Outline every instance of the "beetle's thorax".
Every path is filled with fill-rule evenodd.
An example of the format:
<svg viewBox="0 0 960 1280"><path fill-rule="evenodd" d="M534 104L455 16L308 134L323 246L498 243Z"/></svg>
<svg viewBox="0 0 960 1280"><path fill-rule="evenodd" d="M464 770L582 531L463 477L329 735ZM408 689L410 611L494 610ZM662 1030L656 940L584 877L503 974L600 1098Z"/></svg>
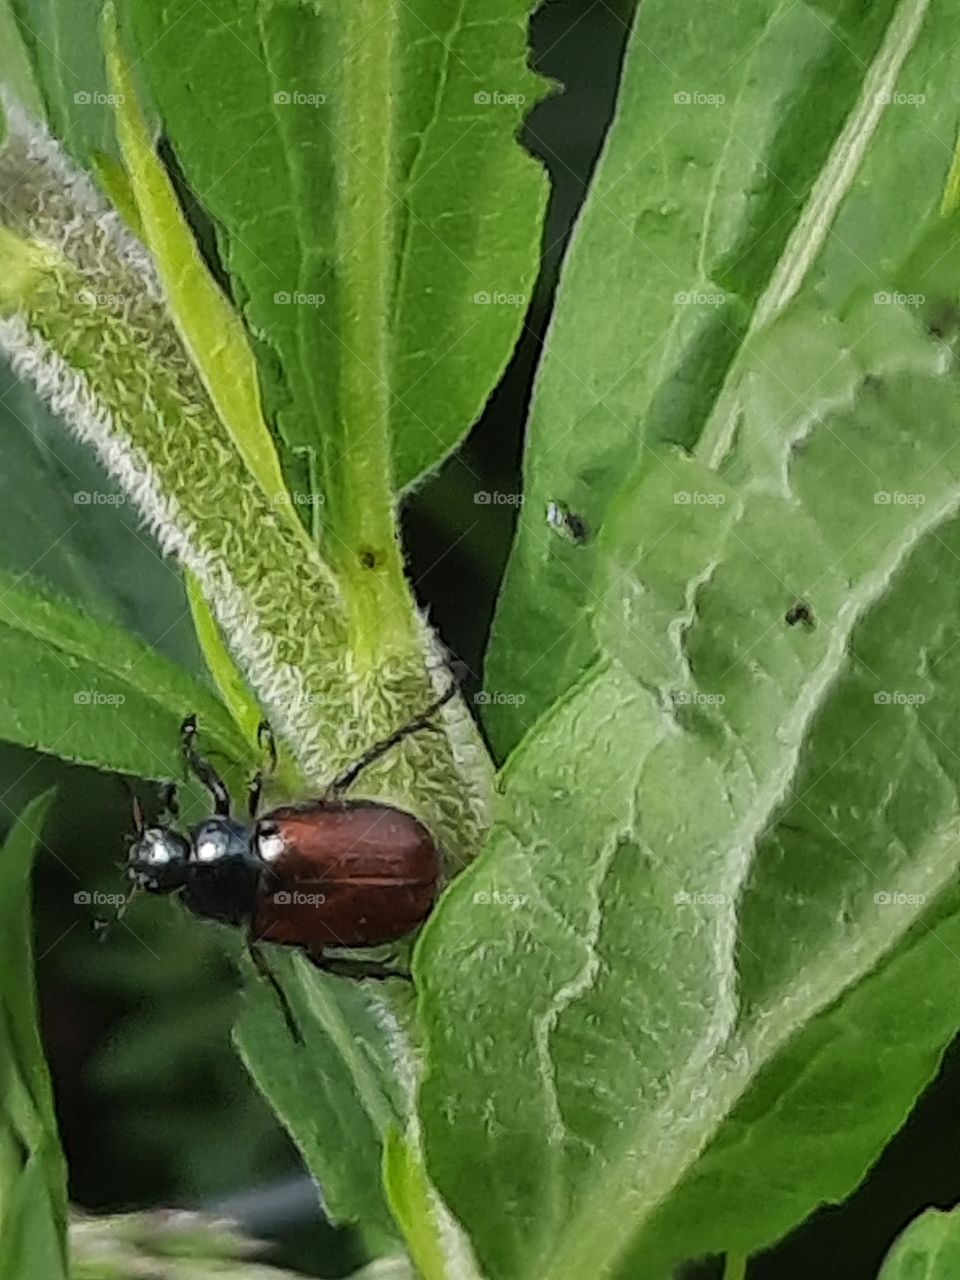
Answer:
<svg viewBox="0 0 960 1280"><path fill-rule="evenodd" d="M189 876L184 885L182 897L189 909L198 915L232 924L242 924L252 919L264 869L252 848L252 828L231 819L211 818L194 826L190 833L191 856Z"/></svg>

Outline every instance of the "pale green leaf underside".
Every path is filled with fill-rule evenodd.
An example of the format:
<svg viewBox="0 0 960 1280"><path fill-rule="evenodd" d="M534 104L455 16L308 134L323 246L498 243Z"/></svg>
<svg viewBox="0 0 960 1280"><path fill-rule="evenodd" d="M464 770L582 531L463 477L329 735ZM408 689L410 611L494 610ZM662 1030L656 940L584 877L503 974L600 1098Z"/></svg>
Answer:
<svg viewBox="0 0 960 1280"><path fill-rule="evenodd" d="M695 18L671 0L646 0L639 8L613 126L568 255L534 398L524 465L525 500L486 664L486 687L524 697L486 707L495 747L505 754L556 697L571 686L597 653L590 619L598 596L596 535L624 475L642 461L647 445L696 443L750 324L768 307L788 241L818 182L843 201L846 226L826 246L831 273L845 295L857 280L874 290L895 287L888 269L929 215L931 183L947 169L957 126L950 51L960 34L956 16L939 0L861 4L854 0L762 0L699 7ZM926 97L920 108L905 102L876 108L884 146L870 186L858 180L856 145L827 161L859 101L893 91ZM579 546L548 525L545 512L550 501L561 501L584 518L592 538ZM895 72L926 14L918 51L897 81ZM871 115L859 131L868 143L877 123Z"/></svg>
<svg viewBox="0 0 960 1280"><path fill-rule="evenodd" d="M877 1280L951 1280L960 1273L960 1214L955 1210L950 1213L931 1208L914 1220L901 1235L887 1256Z"/></svg>
<svg viewBox="0 0 960 1280"><path fill-rule="evenodd" d="M141 57L188 179L221 228L224 255L259 353L267 404L288 447L318 453L322 493L335 505L346 451L361 453L386 424L359 420L348 395L355 371L375 384L382 375L398 489L436 465L476 419L520 331L524 306L504 301L477 302L474 295L529 296L535 276L545 177L514 139L520 120L543 89L524 64L529 0L495 0L479 15L466 5L432 1L352 6L221 0L199 6L180 0L163 8L140 2L131 6ZM369 282L374 309L355 332L352 316L359 277L350 257L376 229L387 249L381 268L372 249L367 256L382 277ZM377 333L382 326L389 335L390 367L380 370ZM385 130L387 147L378 154L367 136ZM383 210L378 229L366 225L370 210Z"/></svg>
<svg viewBox="0 0 960 1280"><path fill-rule="evenodd" d="M911 927L923 935L960 864L960 742L954 638L960 556L960 382L955 364L956 226L936 214L954 143L941 139L937 165L913 176L927 210L908 241L896 240L878 210L892 158L907 154L901 123L888 113L872 150L832 176L840 207L825 245L816 224L783 257L808 283L766 303L771 321L742 345L703 444L712 467L661 447L619 493L599 540L591 646L601 655L519 749L505 776L504 813L485 858L451 891L424 937L419 955L431 1060L423 1098L428 1167L494 1280L631 1278L707 1251L749 1252L774 1240L822 1199L846 1195L902 1119L957 1024L955 945L916 971L895 962ZM904 1046L899 1060L885 1059L886 1104L856 1113L857 1137L830 1171L818 1153L790 1140L816 1093L797 1086L808 1071L838 1099L817 1120L844 1129L844 1101L874 1078L881 1045L894 1033ZM943 22L925 31L907 71L950 81ZM852 266L853 230L871 218L881 269ZM863 1017L863 1034L842 1039L846 1015ZM927 996L935 1008L923 1022L913 1015ZM824 1011L846 996L836 1023ZM877 994L859 985L876 969ZM890 302L896 288L924 296ZM891 1006L908 1021L891 1029Z"/></svg>

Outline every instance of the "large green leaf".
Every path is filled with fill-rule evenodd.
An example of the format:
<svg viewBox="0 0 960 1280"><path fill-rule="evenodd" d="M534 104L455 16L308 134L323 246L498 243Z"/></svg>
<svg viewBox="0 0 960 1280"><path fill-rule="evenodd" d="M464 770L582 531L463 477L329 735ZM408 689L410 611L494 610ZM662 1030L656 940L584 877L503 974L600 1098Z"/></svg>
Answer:
<svg viewBox="0 0 960 1280"><path fill-rule="evenodd" d="M475 419L511 353L535 275L545 176L514 139L519 121L543 89L526 65L526 27L531 0L491 0L481 17L435 0L403 4L358 0L354 4L219 0L199 6L183 0L161 7L143 0L129 0L141 60L188 181L221 228L224 256L258 350L268 406L288 447L317 454L322 515L337 554L339 537L356 554L371 537L370 517L355 509L365 486L387 469L392 444L395 487L404 488L446 456Z"/></svg>
<svg viewBox="0 0 960 1280"><path fill-rule="evenodd" d="M956 1210L949 1212L931 1209L917 1218L901 1235L884 1261L878 1280L950 1280L960 1273L960 1213Z"/></svg>
<svg viewBox="0 0 960 1280"><path fill-rule="evenodd" d="M883 287L884 265L927 214L929 190L916 176L942 172L954 140L955 98L944 64L914 65L894 87L895 73L929 7L925 40L940 54L956 40L954 17L942 3L882 1L864 7L858 0L756 0L698 7L695 19L673 0L643 0L626 63L615 120L569 251L534 398L524 465L525 500L486 663L488 728L504 755L557 696L570 686L597 653L590 620L596 601L597 535L614 492L651 443L695 444L748 328L765 314L792 233L814 190L821 192L828 226L834 198L860 204L871 195L858 187L857 160L882 116L888 159L874 179L897 194L884 204L873 195L870 212L832 240L832 254L845 254L877 288ZM582 543L546 520L549 503L559 502L586 522L588 540ZM892 101L885 110L878 97L894 89L927 96L920 108Z"/></svg>
<svg viewBox="0 0 960 1280"><path fill-rule="evenodd" d="M52 1092L38 1032L32 947L31 870L51 794L37 798L25 809L0 853L0 1109L0 1278L14 1280L27 1274L39 1274L57 1280L66 1275L66 1236L67 1222L66 1173L58 1137Z"/></svg>
<svg viewBox="0 0 960 1280"><path fill-rule="evenodd" d="M886 413L826 416L827 427L796 456L793 487L803 505L760 493L749 501L705 473L659 472L669 487L724 495L741 516L694 541L714 571L663 581L653 550L668 509L651 476L621 515L640 563L613 587L607 656L519 753L506 778L508 810L485 858L448 895L420 948L431 1049L424 1110L430 1168L493 1277L635 1275L693 1253L769 1244L821 1200L846 1195L904 1116L960 1021L954 940L936 944L906 976L897 968L873 1000L856 985L889 954L955 877L959 859L956 674L948 623L960 606L954 563L960 552L960 449L910 519L873 503L874 485L915 482L954 443L958 382L924 403L920 382L884 383L897 416L922 408L943 425L908 467L912 436L896 437ZM671 647L645 625L636 600L665 598L677 587ZM874 430L888 463L864 449L861 463L846 446L858 417L857 445ZM809 598L817 626L787 625L784 616L796 598ZM848 989L868 1008L844 1007L833 1021L817 1020ZM818 1096L817 1143L797 1141ZM839 1151L824 1163L821 1142L830 1125ZM883 1060L882 1047L895 1036L898 1051ZM881 1081L883 1106L867 1084Z"/></svg>
<svg viewBox="0 0 960 1280"><path fill-rule="evenodd" d="M958 221L938 214L954 141L955 107L932 118L942 132L932 154L918 141L931 122L882 105L892 80L870 82L777 270L758 321L741 347L694 456L661 446L620 490L598 542L592 646L599 656L517 751L504 776L504 811L486 855L448 894L422 940L418 959L430 1051L422 1106L429 1168L493 1279L637 1277L705 1252L747 1253L772 1242L820 1201L847 1195L909 1109L958 1023L953 885L960 857L960 740L953 624L960 606L960 376L957 369ZM949 93L957 73L958 19L934 4L899 81ZM901 163L917 217L894 234L886 195L894 163ZM928 11L905 5L880 63L891 77L908 47L902 21ZM819 1096L816 1132L835 1136L836 1158L798 1139ZM885 1098L865 1108L855 1100L880 1078ZM940 941L920 954L938 920Z"/></svg>

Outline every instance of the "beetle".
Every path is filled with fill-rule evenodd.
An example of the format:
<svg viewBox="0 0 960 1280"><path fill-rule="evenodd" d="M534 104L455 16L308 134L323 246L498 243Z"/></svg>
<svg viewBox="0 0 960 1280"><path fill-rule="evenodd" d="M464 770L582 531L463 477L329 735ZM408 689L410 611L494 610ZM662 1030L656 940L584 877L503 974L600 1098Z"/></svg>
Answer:
<svg viewBox="0 0 960 1280"><path fill-rule="evenodd" d="M409 976L376 960L328 956L328 947L365 948L395 941L416 929L428 916L442 887L442 851L426 826L405 810L370 800L346 798L346 793L364 770L412 734L437 727L433 719L457 691L455 683L422 713L369 749L334 778L319 798L282 806L258 816L264 777L260 769L249 786L247 822L236 820L226 783L197 748L197 719L190 715L180 728L186 764L212 796L214 814L181 833L171 821L147 826L138 802L134 808L136 832L125 868L134 892L177 896L193 914L243 928L254 963L276 992L296 1039L301 1039L285 997L256 944L268 941L300 949L321 969L346 976L383 979ZM276 766L276 750L268 727L261 724L261 740L267 739L271 770ZM166 803L175 821L178 812L172 788Z"/></svg>

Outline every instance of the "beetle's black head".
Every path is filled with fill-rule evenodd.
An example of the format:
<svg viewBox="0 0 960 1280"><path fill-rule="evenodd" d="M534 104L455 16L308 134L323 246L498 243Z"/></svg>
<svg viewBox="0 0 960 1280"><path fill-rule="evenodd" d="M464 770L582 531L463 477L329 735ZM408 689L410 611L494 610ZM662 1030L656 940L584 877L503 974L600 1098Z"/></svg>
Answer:
<svg viewBox="0 0 960 1280"><path fill-rule="evenodd" d="M190 854L190 845L186 838L172 828L164 826L142 828L128 853L127 876L135 886L152 893L169 894L182 887L187 879Z"/></svg>

